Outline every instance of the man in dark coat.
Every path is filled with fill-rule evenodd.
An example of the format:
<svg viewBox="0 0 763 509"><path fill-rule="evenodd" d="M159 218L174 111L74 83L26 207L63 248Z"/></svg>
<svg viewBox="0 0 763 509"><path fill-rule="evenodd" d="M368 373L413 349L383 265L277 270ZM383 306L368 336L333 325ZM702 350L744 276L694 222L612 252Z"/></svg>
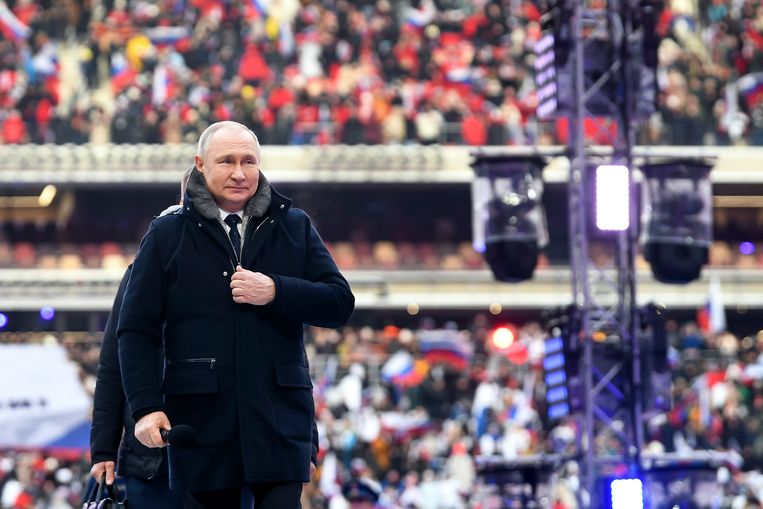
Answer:
<svg viewBox="0 0 763 509"><path fill-rule="evenodd" d="M136 424L135 436L147 447L164 447L160 431L181 423L193 427L197 438L193 447L169 447L170 487L187 492L190 507L237 508L242 485L252 490L257 509L298 509L302 483L309 481L311 457L314 452L314 404L303 339L303 324L336 328L347 322L354 308L354 296L306 214L273 189L259 170L261 152L255 134L236 122L220 122L209 127L201 137L182 212L155 219L141 244L124 297L118 329L119 354L125 392ZM164 374L151 360L161 353L164 359Z"/></svg>

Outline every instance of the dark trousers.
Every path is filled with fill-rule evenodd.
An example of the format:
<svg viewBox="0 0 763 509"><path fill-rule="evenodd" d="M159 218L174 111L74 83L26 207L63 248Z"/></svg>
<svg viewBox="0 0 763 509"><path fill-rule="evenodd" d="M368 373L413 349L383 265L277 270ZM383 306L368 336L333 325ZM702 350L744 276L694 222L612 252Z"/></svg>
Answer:
<svg viewBox="0 0 763 509"><path fill-rule="evenodd" d="M259 482L235 489L189 492L184 492L184 509L252 509L251 501L253 497L254 509L300 509L300 500L302 488L302 482Z"/></svg>
<svg viewBox="0 0 763 509"><path fill-rule="evenodd" d="M181 492L174 492L169 489L169 483L167 477L156 478L148 481L134 477L126 477L125 482L129 506L138 509L183 509L182 496Z"/></svg>

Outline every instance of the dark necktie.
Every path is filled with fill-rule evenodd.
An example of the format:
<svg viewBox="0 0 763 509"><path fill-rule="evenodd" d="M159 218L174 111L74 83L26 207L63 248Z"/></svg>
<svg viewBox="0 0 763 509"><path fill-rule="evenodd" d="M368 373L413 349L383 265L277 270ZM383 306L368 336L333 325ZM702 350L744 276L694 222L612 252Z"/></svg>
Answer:
<svg viewBox="0 0 763 509"><path fill-rule="evenodd" d="M241 249L241 237L237 225L241 222L241 218L236 214L229 214L224 221L230 228L229 236L235 252L237 261L240 257Z"/></svg>

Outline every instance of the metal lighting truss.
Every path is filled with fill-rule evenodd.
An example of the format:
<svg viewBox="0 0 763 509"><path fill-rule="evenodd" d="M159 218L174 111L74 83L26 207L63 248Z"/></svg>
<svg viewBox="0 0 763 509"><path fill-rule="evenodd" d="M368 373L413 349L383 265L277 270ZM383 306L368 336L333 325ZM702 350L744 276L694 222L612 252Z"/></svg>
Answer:
<svg viewBox="0 0 763 509"><path fill-rule="evenodd" d="M592 8L589 1L576 1L572 20L573 98L570 127L569 226L573 301L580 313L581 330L578 343L581 349L579 372L584 390L582 415L578 415L578 448L584 492L582 506L596 504L595 481L611 463L639 466L643 440L640 374L641 370L640 347L637 338L637 315L634 261L637 242L637 212L632 171L629 171L629 187L632 204L629 208L630 227L625 231L612 232L613 256L604 267L590 257L586 215L596 200L588 169L599 164L621 164L632 170L634 138L633 130L634 102L633 65L631 38L636 36L633 17L639 3L627 0L607 0L605 8ZM610 68L593 79L586 72L587 61L593 56L586 49L591 43L609 40L613 48ZM594 125L600 138L608 139L612 151L607 154L587 145L584 128ZM589 101L595 96L598 102L605 99L611 102L611 115L596 117L589 112ZM605 86L609 91L617 87L618 93L611 95L605 92Z"/></svg>

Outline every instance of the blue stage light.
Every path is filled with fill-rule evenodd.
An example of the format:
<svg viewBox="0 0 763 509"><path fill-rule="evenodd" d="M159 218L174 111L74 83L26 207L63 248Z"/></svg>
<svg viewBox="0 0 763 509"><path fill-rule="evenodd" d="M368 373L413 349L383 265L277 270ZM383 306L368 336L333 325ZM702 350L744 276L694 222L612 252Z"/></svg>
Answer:
<svg viewBox="0 0 763 509"><path fill-rule="evenodd" d="M554 354L550 356L545 357L544 362L544 368L546 371L550 371L565 367L565 359L563 354L559 353L560 354Z"/></svg>
<svg viewBox="0 0 763 509"><path fill-rule="evenodd" d="M556 403L562 401L566 401L568 397L567 388L564 386L552 388L547 390L546 394L546 398L547 402L552 403Z"/></svg>
<svg viewBox="0 0 763 509"><path fill-rule="evenodd" d="M545 341L545 354L548 355L559 352L563 350L564 343L563 338L559 337L551 337Z"/></svg>
<svg viewBox="0 0 763 509"><path fill-rule="evenodd" d="M0 313L0 329L4 328L8 323L9 320L8 319L7 315L3 313Z"/></svg>
<svg viewBox="0 0 763 509"><path fill-rule="evenodd" d="M547 386L555 386L562 385L566 383L566 375L564 371L560 370L561 371L553 371L545 373L545 382Z"/></svg>
<svg viewBox="0 0 763 509"><path fill-rule="evenodd" d="M751 242L742 242L739 247L739 250L741 254L745 255L749 255L754 254L755 250L755 245Z"/></svg>
<svg viewBox="0 0 763 509"><path fill-rule="evenodd" d="M40 317L44 320L48 321L53 319L55 316L55 310L52 306L46 305L41 308L40 313Z"/></svg>
<svg viewBox="0 0 763 509"><path fill-rule="evenodd" d="M566 416L570 414L570 409L568 403L565 401L557 404L549 405L547 409L547 414L550 419L559 419Z"/></svg>

